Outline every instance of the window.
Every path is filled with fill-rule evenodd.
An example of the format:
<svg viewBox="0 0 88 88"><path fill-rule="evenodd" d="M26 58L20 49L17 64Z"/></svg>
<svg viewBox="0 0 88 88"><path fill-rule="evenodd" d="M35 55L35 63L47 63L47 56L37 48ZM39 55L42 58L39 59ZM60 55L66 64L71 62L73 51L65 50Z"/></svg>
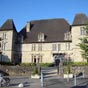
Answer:
<svg viewBox="0 0 88 88"><path fill-rule="evenodd" d="M58 51L62 50L61 49L61 45L59 43L58 45Z"/></svg>
<svg viewBox="0 0 88 88"><path fill-rule="evenodd" d="M65 33L64 34L64 40L71 40L71 32L67 32Z"/></svg>
<svg viewBox="0 0 88 88"><path fill-rule="evenodd" d="M38 44L38 51L42 51L42 44Z"/></svg>
<svg viewBox="0 0 88 88"><path fill-rule="evenodd" d="M55 44L52 45L52 50L55 51L57 50L57 45Z"/></svg>
<svg viewBox="0 0 88 88"><path fill-rule="evenodd" d="M2 49L2 50L6 50L6 43L2 42L2 47L1 45Z"/></svg>
<svg viewBox="0 0 88 88"><path fill-rule="evenodd" d="M3 35L3 39L6 39L6 33L4 31Z"/></svg>
<svg viewBox="0 0 88 88"><path fill-rule="evenodd" d="M35 51L36 49L36 48L35 44L32 44L32 51Z"/></svg>
<svg viewBox="0 0 88 88"><path fill-rule="evenodd" d="M80 35L86 35L86 31L85 31L84 27L80 27Z"/></svg>
<svg viewBox="0 0 88 88"><path fill-rule="evenodd" d="M66 43L66 50L70 50L70 43Z"/></svg>
<svg viewBox="0 0 88 88"><path fill-rule="evenodd" d="M44 41L44 33L41 33L41 31L38 35L38 41L40 42Z"/></svg>

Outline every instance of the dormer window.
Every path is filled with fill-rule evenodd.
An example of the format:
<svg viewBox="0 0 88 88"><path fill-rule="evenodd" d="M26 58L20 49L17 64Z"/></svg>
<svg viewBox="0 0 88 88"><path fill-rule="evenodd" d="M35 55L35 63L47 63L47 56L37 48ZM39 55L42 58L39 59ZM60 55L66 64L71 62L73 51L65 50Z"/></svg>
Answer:
<svg viewBox="0 0 88 88"><path fill-rule="evenodd" d="M70 32L66 32L65 34L64 32L64 40L71 40L71 33Z"/></svg>
<svg viewBox="0 0 88 88"><path fill-rule="evenodd" d="M41 31L38 35L38 41L40 42L44 41L44 33L41 33Z"/></svg>

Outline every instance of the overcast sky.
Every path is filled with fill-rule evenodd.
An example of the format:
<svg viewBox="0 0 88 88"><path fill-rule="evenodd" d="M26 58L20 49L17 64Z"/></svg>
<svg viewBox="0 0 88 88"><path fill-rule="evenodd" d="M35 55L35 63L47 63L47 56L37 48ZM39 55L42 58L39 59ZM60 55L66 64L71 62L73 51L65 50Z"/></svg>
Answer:
<svg viewBox="0 0 88 88"><path fill-rule="evenodd" d="M59 18L64 18L70 23L68 24L72 24L73 20L75 15L79 13L83 13L87 15L88 17L88 0L0 0L0 26L8 19L13 19L14 22L16 27L17 31L20 31L26 24L26 22L34 20L48 19Z"/></svg>

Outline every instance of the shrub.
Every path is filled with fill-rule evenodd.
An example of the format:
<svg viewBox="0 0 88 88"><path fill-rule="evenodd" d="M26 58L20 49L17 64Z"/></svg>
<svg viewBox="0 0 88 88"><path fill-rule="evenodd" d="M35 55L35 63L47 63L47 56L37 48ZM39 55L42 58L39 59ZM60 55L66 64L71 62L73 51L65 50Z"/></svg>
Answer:
<svg viewBox="0 0 88 88"><path fill-rule="evenodd" d="M37 74L40 75L40 72L39 74L37 66L34 66L32 74L33 75Z"/></svg>
<svg viewBox="0 0 88 88"><path fill-rule="evenodd" d="M54 63L40 63L40 66L43 67L50 67L54 66Z"/></svg>
<svg viewBox="0 0 88 88"><path fill-rule="evenodd" d="M75 62L71 65L74 66L83 66L88 65L88 63L86 62Z"/></svg>
<svg viewBox="0 0 88 88"><path fill-rule="evenodd" d="M5 65L13 65L13 63L9 62L0 62L0 64Z"/></svg>
<svg viewBox="0 0 88 88"><path fill-rule="evenodd" d="M21 63L20 66L31 66L33 64L31 63Z"/></svg>
<svg viewBox="0 0 88 88"><path fill-rule="evenodd" d="M73 66L83 66L88 65L88 63L86 62L67 62L69 63L65 62L63 64L65 67L68 63L69 64Z"/></svg>

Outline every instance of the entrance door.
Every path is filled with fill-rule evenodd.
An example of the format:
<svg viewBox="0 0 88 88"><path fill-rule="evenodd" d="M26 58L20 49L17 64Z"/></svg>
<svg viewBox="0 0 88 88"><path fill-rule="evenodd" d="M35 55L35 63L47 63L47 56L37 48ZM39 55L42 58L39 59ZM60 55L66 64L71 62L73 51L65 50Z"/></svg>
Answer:
<svg viewBox="0 0 88 88"><path fill-rule="evenodd" d="M34 58L34 63L36 63L36 58Z"/></svg>
<svg viewBox="0 0 88 88"><path fill-rule="evenodd" d="M62 62L66 61L65 60L65 54L61 53L57 54L55 54L54 57L54 61L57 61L55 60Z"/></svg>

